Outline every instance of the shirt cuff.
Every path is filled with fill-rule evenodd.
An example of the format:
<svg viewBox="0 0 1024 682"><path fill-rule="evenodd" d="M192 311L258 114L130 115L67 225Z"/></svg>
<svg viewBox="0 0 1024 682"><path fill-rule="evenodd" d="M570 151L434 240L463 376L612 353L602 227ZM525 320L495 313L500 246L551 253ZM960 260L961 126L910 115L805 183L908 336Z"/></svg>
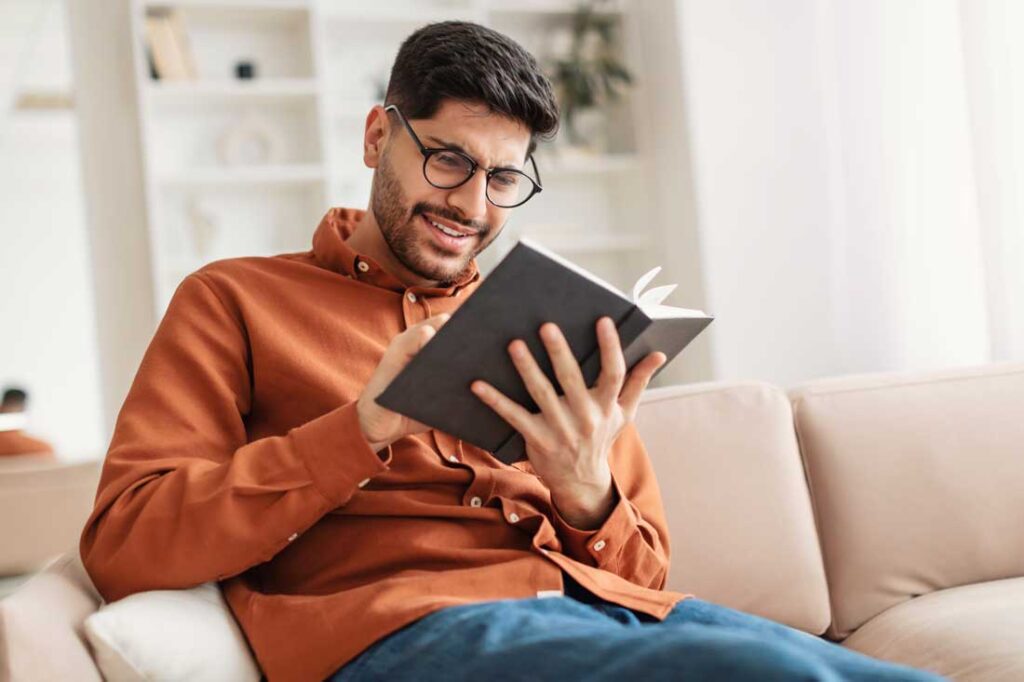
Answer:
<svg viewBox="0 0 1024 682"><path fill-rule="evenodd" d="M613 562L625 541L637 530L638 518L633 507L619 487L613 476L613 484L617 497L617 503L602 525L594 530L581 530L568 523L560 514L552 503L554 521L557 533L563 544L564 552L567 556L587 564L603 568Z"/></svg>
<svg viewBox="0 0 1024 682"><path fill-rule="evenodd" d="M288 435L298 456L302 459L311 476L313 484L324 497L337 506L346 503L351 496L371 478L388 469L393 455L391 444L377 453L372 448L361 429L355 402L351 402L335 409L292 430Z"/></svg>

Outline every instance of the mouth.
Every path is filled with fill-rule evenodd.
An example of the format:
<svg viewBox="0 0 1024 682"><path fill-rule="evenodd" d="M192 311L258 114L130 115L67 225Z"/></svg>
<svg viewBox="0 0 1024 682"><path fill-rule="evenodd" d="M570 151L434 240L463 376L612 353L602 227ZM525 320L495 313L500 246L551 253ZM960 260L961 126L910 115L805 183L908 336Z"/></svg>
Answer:
<svg viewBox="0 0 1024 682"><path fill-rule="evenodd" d="M457 227L448 221L435 220L424 214L419 214L419 218L422 223L431 234L435 242L442 246L446 250L458 253L463 251L478 233L462 227Z"/></svg>

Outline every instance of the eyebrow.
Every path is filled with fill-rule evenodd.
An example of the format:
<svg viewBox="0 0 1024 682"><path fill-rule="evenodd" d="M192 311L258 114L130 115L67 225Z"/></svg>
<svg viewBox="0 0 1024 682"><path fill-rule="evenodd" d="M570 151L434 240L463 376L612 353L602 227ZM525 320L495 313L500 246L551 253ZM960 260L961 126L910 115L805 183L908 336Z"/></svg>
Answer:
<svg viewBox="0 0 1024 682"><path fill-rule="evenodd" d="M461 152L466 155L475 160L476 156L472 154L459 144L430 135L426 135L427 139L446 148ZM509 162L504 162L497 165L493 168L504 169L508 169L522 171L524 167L520 167L513 163Z"/></svg>

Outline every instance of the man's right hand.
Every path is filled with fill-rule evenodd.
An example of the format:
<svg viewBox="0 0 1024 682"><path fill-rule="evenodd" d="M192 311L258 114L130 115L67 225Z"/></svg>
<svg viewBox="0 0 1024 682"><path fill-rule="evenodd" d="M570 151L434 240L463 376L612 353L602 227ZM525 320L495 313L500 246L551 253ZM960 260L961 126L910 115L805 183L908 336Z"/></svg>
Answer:
<svg viewBox="0 0 1024 682"><path fill-rule="evenodd" d="M421 321L395 336L384 353L380 362L357 401L357 411L362 432L375 451L380 451L403 436L428 431L431 427L380 406L375 400L385 389L392 380L432 337L436 332L450 317L450 313L443 313Z"/></svg>

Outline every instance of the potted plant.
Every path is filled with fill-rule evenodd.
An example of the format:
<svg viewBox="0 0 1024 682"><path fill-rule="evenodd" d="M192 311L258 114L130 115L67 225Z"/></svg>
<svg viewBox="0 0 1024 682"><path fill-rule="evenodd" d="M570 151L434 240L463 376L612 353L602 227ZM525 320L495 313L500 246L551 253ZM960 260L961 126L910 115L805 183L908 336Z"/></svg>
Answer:
<svg viewBox="0 0 1024 682"><path fill-rule="evenodd" d="M559 100L569 144L578 147L585 147L595 151L604 151L607 146L606 104L619 98L622 93L633 81L632 75L619 58L618 15L603 10L608 0L589 0L579 6L573 15L567 51L551 61L551 78Z"/></svg>

